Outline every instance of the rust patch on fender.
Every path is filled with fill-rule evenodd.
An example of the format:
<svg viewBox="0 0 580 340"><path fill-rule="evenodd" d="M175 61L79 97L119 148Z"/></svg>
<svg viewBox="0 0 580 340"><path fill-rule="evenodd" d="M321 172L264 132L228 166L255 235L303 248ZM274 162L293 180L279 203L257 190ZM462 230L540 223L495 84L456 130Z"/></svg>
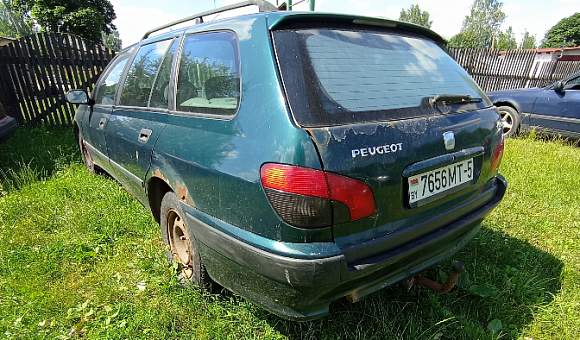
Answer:
<svg viewBox="0 0 580 340"><path fill-rule="evenodd" d="M195 208L195 204L191 199L189 195L188 190L185 184L181 183L178 181L176 181L174 186L175 192L179 199L183 202Z"/></svg>
<svg viewBox="0 0 580 340"><path fill-rule="evenodd" d="M172 186L169 181L158 168L152 176L160 179L164 181L175 193L180 200L185 203L195 208L195 204L189 195L187 187L182 183L176 180Z"/></svg>
<svg viewBox="0 0 580 340"><path fill-rule="evenodd" d="M164 181L167 185L171 187L170 183L169 182L165 176L163 175L159 169L157 169L153 174L152 178L153 177L155 177L160 179Z"/></svg>

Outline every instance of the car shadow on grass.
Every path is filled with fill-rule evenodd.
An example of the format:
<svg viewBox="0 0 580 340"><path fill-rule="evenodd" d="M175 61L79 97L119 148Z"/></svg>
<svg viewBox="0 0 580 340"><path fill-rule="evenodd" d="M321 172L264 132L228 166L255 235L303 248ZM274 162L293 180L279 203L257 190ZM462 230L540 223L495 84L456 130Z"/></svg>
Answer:
<svg viewBox="0 0 580 340"><path fill-rule="evenodd" d="M60 168L72 163L82 162L72 128L53 129L19 127L10 139L0 145L0 192L7 192L19 189L36 181L50 177Z"/></svg>
<svg viewBox="0 0 580 340"><path fill-rule="evenodd" d="M425 277L442 282L450 271L453 263L458 260L465 263L466 271L461 277L457 287L449 293L441 294L422 288L413 287L409 290L406 284L396 284L372 295L355 304L348 303L344 298L331 304L329 315L322 319L308 322L292 322L271 315L266 319L277 330L291 339L475 339L495 339L499 338L516 339L522 336L522 330L533 321L536 312L551 301L561 288L560 275L564 264L552 255L528 243L485 226L473 241L459 253L423 273Z"/></svg>

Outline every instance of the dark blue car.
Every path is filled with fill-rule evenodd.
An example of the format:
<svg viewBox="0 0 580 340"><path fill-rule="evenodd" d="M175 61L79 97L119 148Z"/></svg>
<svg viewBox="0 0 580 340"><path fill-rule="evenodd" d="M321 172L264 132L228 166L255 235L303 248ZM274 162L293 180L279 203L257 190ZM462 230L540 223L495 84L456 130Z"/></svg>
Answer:
<svg viewBox="0 0 580 340"><path fill-rule="evenodd" d="M580 139L580 71L543 88L537 88L496 91L487 93L488 97L500 111L503 123L503 132L505 137L511 136L521 128L535 127L539 131L576 139Z"/></svg>
<svg viewBox="0 0 580 340"><path fill-rule="evenodd" d="M5 114L3 110L1 103L0 106L0 143L4 142L5 141L10 138L17 128L17 123L15 119Z"/></svg>

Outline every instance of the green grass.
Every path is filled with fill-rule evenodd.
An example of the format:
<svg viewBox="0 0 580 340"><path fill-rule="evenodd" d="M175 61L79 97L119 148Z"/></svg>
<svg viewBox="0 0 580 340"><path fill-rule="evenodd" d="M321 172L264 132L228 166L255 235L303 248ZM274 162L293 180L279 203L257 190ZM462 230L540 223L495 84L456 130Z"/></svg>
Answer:
<svg viewBox="0 0 580 340"><path fill-rule="evenodd" d="M467 274L462 275L459 289L443 295L416 288L409 291L398 284L355 304L340 300L331 305L331 314L324 319L301 323L285 321L232 293L212 294L179 284L166 260L159 230L147 210L110 178L86 174L72 132L68 130L34 129L20 128L12 139L0 145L0 317L0 337L11 339L62 339L71 338L100 339L508 339L579 339L580 335L580 203L579 148L561 141L536 139L533 135L508 140L501 170L510 183L504 202L489 217L475 240L453 258L426 272L426 276L439 280L455 260L466 262Z"/></svg>

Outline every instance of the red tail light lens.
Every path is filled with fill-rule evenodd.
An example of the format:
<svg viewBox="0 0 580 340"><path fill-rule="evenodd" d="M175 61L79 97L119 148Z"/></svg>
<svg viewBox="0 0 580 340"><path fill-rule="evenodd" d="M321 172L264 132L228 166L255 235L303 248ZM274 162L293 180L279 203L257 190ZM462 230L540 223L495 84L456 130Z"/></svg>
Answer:
<svg viewBox="0 0 580 340"><path fill-rule="evenodd" d="M364 218L374 214L375 212L375 203L373 194L369 186L360 181L343 176L331 173L326 173L331 191L331 198L332 200L346 204L350 212L350 220L352 221Z"/></svg>
<svg viewBox="0 0 580 340"><path fill-rule="evenodd" d="M268 163L261 167L261 180L270 202L280 217L286 222L294 226L314 228L352 221L368 217L375 213L375 206L374 197L369 186L363 182L344 176L315 169L281 164Z"/></svg>
<svg viewBox="0 0 580 340"><path fill-rule="evenodd" d="M262 184L266 187L292 193L325 198L329 198L329 193L325 173L319 170L282 164L264 164L261 169L261 176Z"/></svg>
<svg viewBox="0 0 580 340"><path fill-rule="evenodd" d="M492 173L494 171L499 167L503 154L504 148L504 137L502 134L500 141L497 146L494 152L493 158L490 171L491 169Z"/></svg>

